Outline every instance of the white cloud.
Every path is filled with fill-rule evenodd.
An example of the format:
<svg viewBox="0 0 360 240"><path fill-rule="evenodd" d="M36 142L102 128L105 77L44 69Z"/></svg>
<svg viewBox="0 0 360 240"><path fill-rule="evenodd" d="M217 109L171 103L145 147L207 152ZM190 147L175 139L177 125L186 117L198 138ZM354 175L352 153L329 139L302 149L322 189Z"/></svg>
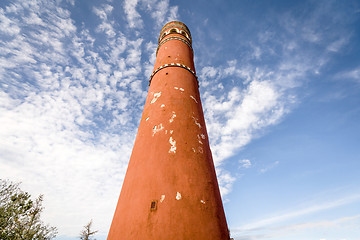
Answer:
<svg viewBox="0 0 360 240"><path fill-rule="evenodd" d="M205 79L208 84L200 85L206 90L202 97L209 138L216 168L219 180L223 171L219 171L224 160L234 155L236 151L246 145L264 129L269 126L278 123L288 111L292 104L290 96L286 94L286 90L292 88L295 84L289 84L296 76L289 75L282 77L282 70L276 74L265 70L255 69L248 66L239 67L239 63L235 60L230 60L223 66L207 66L200 70L200 80ZM224 86L218 83L220 80L224 82L222 78L245 79L243 88ZM226 189L231 189L230 185L236 180L233 177L233 181L229 182ZM223 195L229 193L229 191L222 191ZM291 72L295 71L291 69L286 71ZM288 84L281 84L285 82Z"/></svg>
<svg viewBox="0 0 360 240"><path fill-rule="evenodd" d="M277 227L271 228L275 230L280 230L288 232L292 232L297 231L304 230L306 231L313 228L331 228L340 227L343 225L351 226L349 225L353 224L357 224L355 223L360 219L360 215L356 215L352 216L342 217L332 220L326 220L311 222L299 223L287 225L279 226L281 227Z"/></svg>
<svg viewBox="0 0 360 240"><path fill-rule="evenodd" d="M159 29L160 28L167 22L175 20L178 20L179 16L178 10L178 6L171 6L169 2L169 0L142 0L141 2L142 7L148 12L155 21L155 29Z"/></svg>
<svg viewBox="0 0 360 240"><path fill-rule="evenodd" d="M170 6L169 15L169 16L167 20L168 22L170 21L177 20L179 19L178 6L172 6L171 8Z"/></svg>
<svg viewBox="0 0 360 240"><path fill-rule="evenodd" d="M88 29L77 29L70 17L70 12L51 2L33 2L29 5L25 2L13 4L0 12L0 19L9 19L9 11L13 22L11 27L25 33L21 35L13 35L7 42L6 46L0 45L0 77L1 81L0 100L0 129L0 159L1 177L23 182L22 188L34 195L45 194L45 202L44 220L59 228L60 235L76 236L84 224L93 218L102 235L107 233L130 155L139 117L139 99L145 98L138 76L142 75L141 63L142 47L142 39L127 38L120 32L113 35L112 8L109 4L93 9L101 20L97 32L104 32L105 40L103 45L98 45Z"/></svg>
<svg viewBox="0 0 360 240"><path fill-rule="evenodd" d="M110 60L109 60L112 64L117 65L118 68L122 70L125 68L125 63L121 55L123 53L124 53L127 47L128 42L125 36L121 35L114 40L109 41L109 45L111 46L112 50L110 53Z"/></svg>
<svg viewBox="0 0 360 240"><path fill-rule="evenodd" d="M209 66L207 66L201 69L201 75L200 73L201 78L206 79L207 77L212 78L214 78L216 75L218 71L213 67Z"/></svg>
<svg viewBox="0 0 360 240"><path fill-rule="evenodd" d="M127 53L128 51L128 54L126 60L126 64L129 66L135 66L140 67L141 53L142 55L141 49L140 47L143 41L144 40L140 38L135 41L133 41L129 42L129 46L131 46L131 48L128 48Z"/></svg>
<svg viewBox="0 0 360 240"><path fill-rule="evenodd" d="M357 67L357 68L349 70L350 71L344 71L337 74L336 74L335 78L340 79L348 79L355 80L355 81L360 83L360 66Z"/></svg>
<svg viewBox="0 0 360 240"><path fill-rule="evenodd" d="M332 42L328 45L327 50L333 52L337 52L348 42L348 38L342 37L341 38L336 40Z"/></svg>
<svg viewBox="0 0 360 240"><path fill-rule="evenodd" d="M218 56L206 57L206 65L198 69L200 85L200 89L203 93L202 98L210 142L217 168L221 168L223 161L236 153L255 138L261 136L269 127L278 123L298 104L298 98L302 96L298 89L311 80L312 76L320 73L322 69L331 59L329 52L339 52L349 42L350 34L337 26L332 26L336 31L322 29L318 23L324 18L330 19L341 18L340 14L322 10L322 4L316 4L314 11L308 12L305 21L300 21L291 11L279 16L273 16L271 22L278 27L270 30L259 25L253 26L258 29L257 38L242 39L242 45L248 46L249 51L242 53L241 58L231 59L224 63L212 66L211 62L218 62ZM206 44L199 42L198 46L202 55L209 56ZM358 70L346 72L347 77L358 78ZM260 172L265 173L270 167L263 167ZM203 31L210 31L205 24ZM267 61L271 56L272 62ZM225 39L223 45L228 44Z"/></svg>
<svg viewBox="0 0 360 240"><path fill-rule="evenodd" d="M76 124L79 117L84 117L81 110L83 106L66 92L59 92L59 94L42 94L28 97L26 101L11 108L1 110L3 114L0 119L1 127L1 138L3 143L1 147L1 169L7 170L2 173L2 177L9 178L16 181L23 181L25 189L30 189L33 194L45 193L46 219L59 227L59 231L64 234L76 234L82 223L93 217L97 219L108 219L101 225L102 229L106 228L110 220L117 194L111 186L116 183L119 188L125 171L130 152L132 139L134 135L122 136L106 134L106 141L95 144L88 141L92 136L87 132L81 131ZM70 223L73 217L80 219L78 224ZM72 209L83 205L82 201L86 201L86 207L79 208L75 211ZM57 212L60 207L63 212L68 212L65 217ZM99 202L109 202L108 197L114 204L99 204ZM92 206L99 210L89 213ZM97 95L93 95L94 100L98 101Z"/></svg>
<svg viewBox="0 0 360 240"><path fill-rule="evenodd" d="M113 6L112 6L108 4L104 4L99 8L95 7L93 8L93 12L102 20L101 24L98 26L96 30L99 32L103 32L110 38L115 37L116 35L116 33L113 27L114 22L110 20L109 19L113 9Z"/></svg>
<svg viewBox="0 0 360 240"><path fill-rule="evenodd" d="M160 0L152 7L151 14L152 18L156 20L156 23L159 27L160 26L163 24L164 24L166 13L168 12L169 6L169 0Z"/></svg>
<svg viewBox="0 0 360 240"><path fill-rule="evenodd" d="M321 35L320 33L316 31L311 28L309 27L311 26L307 26L302 29L302 37L307 41L314 43L321 41L322 36Z"/></svg>
<svg viewBox="0 0 360 240"><path fill-rule="evenodd" d="M6 34L7 35L13 36L19 34L20 30L20 28L16 22L12 19L11 19L4 14L4 10L2 9L0 9L0 23L2 27L1 28L1 32Z"/></svg>
<svg viewBox="0 0 360 240"><path fill-rule="evenodd" d="M156 50L158 45L150 41L146 45L146 52L149 56L148 61L145 63L144 68L144 74L145 78L149 78L152 73L154 66L156 58Z"/></svg>
<svg viewBox="0 0 360 240"><path fill-rule="evenodd" d="M236 88L234 88L224 96L218 98L207 93L204 94L204 107L207 126L210 136L211 144L216 165L220 165L222 161L233 154L235 150L247 144L253 137L256 131L273 124L277 123L281 118L285 112L283 104L280 100L282 99L281 93L277 90L274 84L267 80L260 81L254 80L241 92Z"/></svg>
<svg viewBox="0 0 360 240"><path fill-rule="evenodd" d="M97 16L103 20L107 20L108 18L108 14L112 14L111 13L113 9L113 6L112 6L108 4L103 4L101 8L94 7L93 10L93 11Z"/></svg>
<svg viewBox="0 0 360 240"><path fill-rule="evenodd" d="M220 190L220 192L223 198L229 193L231 192L233 183L236 179L228 172L220 168L217 168L216 171L218 177L218 181ZM226 199L225 200L226 202Z"/></svg>
<svg viewBox="0 0 360 240"><path fill-rule="evenodd" d="M251 161L248 159L242 159L244 160L239 160L240 167L243 168L250 168L252 165Z"/></svg>
<svg viewBox="0 0 360 240"><path fill-rule="evenodd" d="M128 22L129 27L132 28L142 28L143 26L143 22L141 18L141 16L136 9L138 4L139 0L125 0L124 3L124 9Z"/></svg>
<svg viewBox="0 0 360 240"><path fill-rule="evenodd" d="M360 215L354 215L356 216L342 217L331 220L312 221L271 227L258 228L246 231L237 232L237 230L234 230L235 235L245 236L244 240L245 239L262 239L266 238L293 237L298 237L304 235L319 236L324 236L325 231L327 236L332 235L342 236L346 235L351 236L351 229L356 229L359 223ZM265 232L266 234L259 236L258 232ZM345 240L348 238L336 238L341 240ZM318 239L324 239L323 237Z"/></svg>
<svg viewBox="0 0 360 240"><path fill-rule="evenodd" d="M264 173L267 172L275 167L279 164L279 161L276 161L274 162L269 165L265 167L260 169L259 171L260 173Z"/></svg>
<svg viewBox="0 0 360 240"><path fill-rule="evenodd" d="M357 194L352 195L326 202L319 203L305 208L299 209L285 213L280 213L274 214L274 216L251 223L247 224L243 226L238 229L240 231L255 229L266 226L269 226L276 223L287 221L291 219L297 218L301 216L311 214L317 212L322 211L344 205L359 201L360 199L360 195ZM347 221L347 218L342 219ZM360 216L356 216L357 219Z"/></svg>

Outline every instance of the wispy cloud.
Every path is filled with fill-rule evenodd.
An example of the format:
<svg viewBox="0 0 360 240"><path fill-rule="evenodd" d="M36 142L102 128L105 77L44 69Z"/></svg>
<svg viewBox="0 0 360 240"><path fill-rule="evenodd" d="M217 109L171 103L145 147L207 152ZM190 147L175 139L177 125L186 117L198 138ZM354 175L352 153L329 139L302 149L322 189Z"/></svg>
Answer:
<svg viewBox="0 0 360 240"><path fill-rule="evenodd" d="M360 66L356 67L358 68L351 69L347 71L339 72L341 73L336 74L335 78L338 79L349 79L354 81L360 83Z"/></svg>
<svg viewBox="0 0 360 240"><path fill-rule="evenodd" d="M265 73L255 69L255 72L239 69L232 65L234 63L229 63L228 67L221 67L217 68L211 67L207 73L201 77L207 79L205 75L210 76L223 75L227 75L231 77L240 77L249 78L248 82L243 89L234 86L230 91L221 90L221 86L213 86L214 92L208 91L203 94L205 114L215 161L218 166L222 161L233 154L235 150L244 146L252 140L256 132L266 127L277 123L287 111L286 106L291 100L291 96L284 96L283 91L277 82L269 79L274 78L274 80L280 76L276 76L272 73ZM220 97L214 94L217 90L225 93Z"/></svg>
<svg viewBox="0 0 360 240"><path fill-rule="evenodd" d="M248 159L242 159L244 160L239 160L240 167L243 168L250 168L252 165L251 161Z"/></svg>
<svg viewBox="0 0 360 240"><path fill-rule="evenodd" d="M178 7L179 6L171 6L169 0L142 0L141 3L142 8L151 15L152 19L153 19L155 24L154 28L157 29L161 28L166 22L174 20L179 20Z"/></svg>
<svg viewBox="0 0 360 240"><path fill-rule="evenodd" d="M349 230L357 227L360 219L360 215L350 216L337 218L332 220L314 221L292 224L276 226L277 227L259 228L247 231L242 231L232 230L232 235L235 240L249 240L272 239L286 238L294 236L300 236L312 234L312 237L316 237L314 231L326 232L328 236L333 232L336 232L337 235L344 236L348 235ZM344 240L349 238L344 237L338 239ZM317 233L316 235L325 235ZM260 234L257 232L265 232ZM320 240L325 238L319 238Z"/></svg>
<svg viewBox="0 0 360 240"><path fill-rule="evenodd" d="M301 216L311 214L322 211L338 207L344 205L360 201L360 193L352 195L326 202L319 203L314 205L297 210L284 213L276 214L272 217L260 220L256 222L250 223L233 230L233 232L243 232L255 230L261 228L272 226L272 225L300 217ZM291 225L294 226L301 226L299 225ZM356 216L357 219L360 216ZM345 220L349 218L343 218ZM312 225L307 225L310 226Z"/></svg>
<svg viewBox="0 0 360 240"><path fill-rule="evenodd" d="M157 0L153 1L149 0L126 0L124 3L124 9L127 19L129 28L136 28L140 29L144 27L144 22L140 13L140 11L144 11L148 13L155 22L155 27L157 28L161 27L167 21L174 20L178 20L179 15L178 12L178 6L171 6L168 0Z"/></svg>
<svg viewBox="0 0 360 240"><path fill-rule="evenodd" d="M105 34L109 36L107 37L115 37L116 34L113 27L114 23L114 21L109 21L108 14L109 16L112 12L113 8L112 6L108 4L104 4L103 6L99 8L95 7L93 8L93 12L102 20L101 24L97 27L96 31L107 33Z"/></svg>
<svg viewBox="0 0 360 240"><path fill-rule="evenodd" d="M136 8L138 8L137 7L139 0L125 0L124 3L124 11L126 15L128 23L128 26L131 28L142 28L143 26L143 21L140 14L139 13Z"/></svg>
<svg viewBox="0 0 360 240"><path fill-rule="evenodd" d="M320 235L313 232L320 229L320 232L325 232L328 237L334 230L339 236L343 235L344 236L348 235L349 229L354 228L359 225L360 215L355 215L353 216L341 217L333 220L313 221L302 223L284 225L263 229L257 228L259 229L242 232L237 232L237 230L232 230L232 236L236 240L250 240L273 239L284 239L295 236L297 237L312 234L313 239L317 237L314 235ZM341 240L350 239L343 236L343 238L336 238ZM264 233L256 233L258 232L266 232ZM319 237L320 240L325 239Z"/></svg>
<svg viewBox="0 0 360 240"><path fill-rule="evenodd" d="M262 174L267 172L275 167L281 162L278 161L276 161L274 162L269 165L265 167L260 169L259 172Z"/></svg>
<svg viewBox="0 0 360 240"><path fill-rule="evenodd" d="M354 223L360 219L360 215L356 215L352 216L342 217L332 220L328 220L311 222L288 225L277 227L271 228L274 230L279 230L287 232L291 232L308 229L315 228L332 228L344 224L351 225L348 223L354 222Z"/></svg>
<svg viewBox="0 0 360 240"><path fill-rule="evenodd" d="M227 201L227 199L225 198L227 194L231 192L233 183L236 179L228 172L223 169L219 168L217 168L217 173L219 186L221 194L223 198L223 201Z"/></svg>
<svg viewBox="0 0 360 240"><path fill-rule="evenodd" d="M171 21L179 19L178 6L172 6L171 8L170 6L169 15L169 17L168 15L167 21Z"/></svg>
<svg viewBox="0 0 360 240"><path fill-rule="evenodd" d="M327 4L316 4L300 16L291 11L275 16L271 13L267 16L274 27L269 28L258 23L251 26L252 33L246 32L242 33L241 44L246 50L237 58L231 58L226 62L218 62L218 52L227 48L216 47L213 51L209 51L206 44L198 43L201 60L198 61L200 66L198 70L206 120L215 162L217 168L221 168L223 161L232 156L254 139L265 133L269 127L277 124L299 104L304 92L306 84L322 71L332 58L334 53L341 51L349 42L352 33L342 26L348 21L343 12L339 12L331 2ZM208 24L204 24L197 34L201 36L208 32L212 32ZM222 39L221 46L235 46L234 40ZM337 22L325 29L322 24L325 19ZM349 76L357 77L355 69ZM255 31L256 36L245 37L248 33L252 35ZM230 53L221 53L230 57ZM263 168L261 172L266 172L267 168ZM232 27L230 31L236 31Z"/></svg>

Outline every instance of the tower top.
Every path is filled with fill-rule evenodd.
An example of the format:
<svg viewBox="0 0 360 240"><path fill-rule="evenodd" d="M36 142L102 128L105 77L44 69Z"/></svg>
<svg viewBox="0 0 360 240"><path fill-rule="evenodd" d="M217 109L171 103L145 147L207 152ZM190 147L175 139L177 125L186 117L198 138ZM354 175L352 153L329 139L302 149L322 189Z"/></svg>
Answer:
<svg viewBox="0 0 360 240"><path fill-rule="evenodd" d="M167 23L166 23L162 29L160 33L159 40L159 45L161 42L167 35L172 34L179 34L185 37L187 41L191 44L192 42L191 34L190 31L187 26L183 23L179 21L171 21Z"/></svg>

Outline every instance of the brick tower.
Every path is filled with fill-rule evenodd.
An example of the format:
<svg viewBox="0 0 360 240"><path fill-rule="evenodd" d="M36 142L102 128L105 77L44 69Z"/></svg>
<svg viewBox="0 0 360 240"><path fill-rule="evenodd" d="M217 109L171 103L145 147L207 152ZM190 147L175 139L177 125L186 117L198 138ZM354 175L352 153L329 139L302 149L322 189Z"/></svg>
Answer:
<svg viewBox="0 0 360 240"><path fill-rule="evenodd" d="M198 87L198 83L194 66L191 33L183 22L173 21L166 24L160 32L159 42L154 70L150 78L150 85L134 146L118 202L108 236L108 240L185 240L189 239L200 240L229 240L229 234L220 194L208 139Z"/></svg>

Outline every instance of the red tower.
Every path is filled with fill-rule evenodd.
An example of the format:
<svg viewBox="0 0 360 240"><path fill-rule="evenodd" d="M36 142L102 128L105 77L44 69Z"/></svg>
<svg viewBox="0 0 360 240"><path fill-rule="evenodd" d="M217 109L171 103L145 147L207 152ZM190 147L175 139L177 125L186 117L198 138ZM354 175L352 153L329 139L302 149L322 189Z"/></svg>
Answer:
<svg viewBox="0 0 360 240"><path fill-rule="evenodd" d="M192 40L190 32L186 25L177 21L173 21L166 24L161 31L154 70L150 78L150 85L134 146L118 202L108 236L108 240L183 240L187 239L206 240L229 240L229 234L218 185L204 119L193 60Z"/></svg>

